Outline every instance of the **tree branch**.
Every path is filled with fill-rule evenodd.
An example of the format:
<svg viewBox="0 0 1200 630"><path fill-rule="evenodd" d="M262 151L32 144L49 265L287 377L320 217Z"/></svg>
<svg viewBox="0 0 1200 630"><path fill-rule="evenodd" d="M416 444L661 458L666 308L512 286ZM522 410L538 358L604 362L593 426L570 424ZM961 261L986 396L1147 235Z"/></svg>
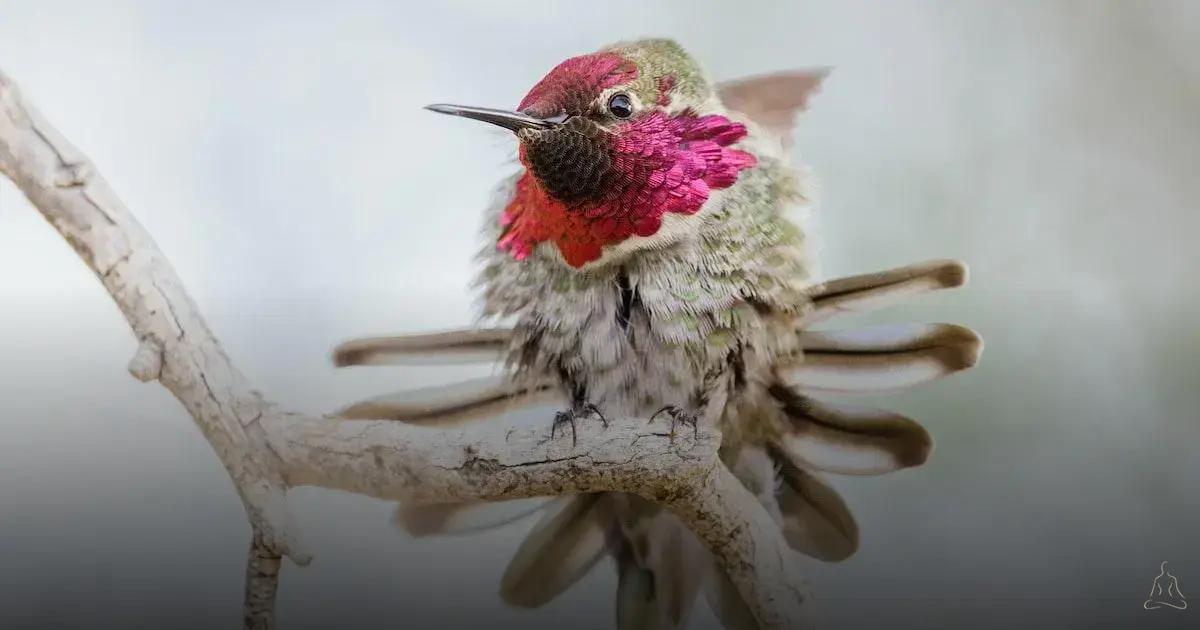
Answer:
<svg viewBox="0 0 1200 630"><path fill-rule="evenodd" d="M274 607L278 584L278 579L281 568L281 556L270 550L262 543L259 532L254 529L247 560L243 615L243 625L248 630L272 630L275 626Z"/></svg>
<svg viewBox="0 0 1200 630"><path fill-rule="evenodd" d="M606 491L630 492L666 505L705 541L764 628L794 628L806 624L804 609L809 599L779 529L753 497L717 459L720 433L711 427L674 441L638 419L615 420L607 431L593 425L580 427L578 442L546 439L546 429L513 429L506 432L485 426L461 430L432 429L390 421L349 420L284 412L263 399L230 362L162 252L87 160L23 100L15 85L0 72L0 172L13 181L96 274L126 318L139 342L129 370L138 380L159 380L185 406L229 473L246 510L253 534L247 563L245 627L272 628L274 600L281 555L303 566L311 560L284 497L289 486L314 485L404 501L442 502L468 498L499 499Z"/></svg>
<svg viewBox="0 0 1200 630"><path fill-rule="evenodd" d="M286 489L275 458L265 446L266 438L258 421L268 407L231 363L206 325L182 283L146 230L135 220L89 161L23 100L13 82L0 73L0 171L11 179L93 270L124 315L140 343L129 369L139 380L157 378L184 405L221 459L235 484L252 524L260 529L262 542L267 548L304 565L312 558L299 539L283 496Z"/></svg>

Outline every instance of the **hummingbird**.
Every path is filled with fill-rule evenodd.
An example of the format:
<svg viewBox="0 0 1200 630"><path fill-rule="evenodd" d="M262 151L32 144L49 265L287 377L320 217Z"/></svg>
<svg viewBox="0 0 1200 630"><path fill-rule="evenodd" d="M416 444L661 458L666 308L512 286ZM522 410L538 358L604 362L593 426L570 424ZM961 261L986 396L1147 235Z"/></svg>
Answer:
<svg viewBox="0 0 1200 630"><path fill-rule="evenodd" d="M664 38L620 43L563 61L548 72L512 110L442 104L427 109L511 130L518 147L518 169L502 183L485 216L476 285L482 297L481 325L470 329L349 341L334 351L338 366L497 360L505 369L492 377L372 399L345 408L341 415L439 425L486 419L504 410L552 401L561 407L549 420L551 439L573 439L577 423L640 417L664 424L673 439L685 439L703 423L722 431L721 459L779 524L788 544L799 553L830 562L845 559L858 548L858 527L846 504L822 474L875 475L922 464L932 451L932 439L922 426L903 415L820 398L914 386L970 367L979 359L983 342L971 329L949 324L907 324L846 330L819 330L812 327L839 314L880 308L903 298L965 284L966 266L954 260L938 260L828 281L816 280L813 237L805 219L815 197L811 174L790 159L793 124L827 74L825 68L791 71L715 83L680 45ZM505 523L534 512L543 514L508 565L500 595L515 606L538 607L564 591L607 555L617 568L616 622L619 628L683 628L702 593L726 628L756 627L751 614L702 544L666 510L636 495L597 493L537 501L400 506L395 522L414 535L460 533Z"/></svg>

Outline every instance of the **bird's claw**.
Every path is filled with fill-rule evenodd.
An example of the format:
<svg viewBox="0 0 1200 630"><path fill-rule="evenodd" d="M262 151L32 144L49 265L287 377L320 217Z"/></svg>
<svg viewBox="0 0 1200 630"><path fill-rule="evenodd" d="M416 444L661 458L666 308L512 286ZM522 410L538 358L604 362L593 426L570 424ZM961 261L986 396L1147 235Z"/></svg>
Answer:
<svg viewBox="0 0 1200 630"><path fill-rule="evenodd" d="M576 418L583 418L594 415L600 419L605 429L609 426L606 418L596 405L589 403L581 403L573 405L571 409L556 412L553 421L550 436L552 440L555 436L557 427L562 424L569 424L572 431L572 445L573 447L577 444Z"/></svg>
<svg viewBox="0 0 1200 630"><path fill-rule="evenodd" d="M695 438L698 438L698 414L687 411L676 405L668 405L661 408L651 415L648 423L652 423L660 414L666 414L671 418L670 441L674 442L676 426L680 424L685 425L690 425L693 429Z"/></svg>

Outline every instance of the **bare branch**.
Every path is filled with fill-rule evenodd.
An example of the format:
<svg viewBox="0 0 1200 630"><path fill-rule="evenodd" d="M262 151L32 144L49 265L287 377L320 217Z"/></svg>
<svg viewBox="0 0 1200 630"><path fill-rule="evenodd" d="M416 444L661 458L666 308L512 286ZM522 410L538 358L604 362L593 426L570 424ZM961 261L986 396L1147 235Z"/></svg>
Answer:
<svg viewBox="0 0 1200 630"><path fill-rule="evenodd" d="M247 562L243 615L244 627L248 630L273 630L275 626L274 608L282 557L263 545L259 534L256 530L252 536Z"/></svg>
<svg viewBox="0 0 1200 630"><path fill-rule="evenodd" d="M804 606L808 599L778 527L716 457L721 435L713 428L673 441L638 419L616 420L607 431L593 425L581 426L576 447L569 439L547 440L545 428L498 431L491 428L443 429L392 422L309 416L280 411L261 397L230 362L159 248L87 160L28 104L11 81L0 72L0 172L13 181L96 274L126 318L140 344L128 369L139 380L157 380L175 395L195 421L225 467L243 501L253 534L247 563L245 621L247 628L272 628L274 599L281 555L303 565L310 560L284 496L289 486L316 485L391 499L441 502L458 499L503 499L600 491L627 491L667 505L706 542L764 628L793 628L805 625Z"/></svg>
<svg viewBox="0 0 1200 630"><path fill-rule="evenodd" d="M547 440L545 427L497 431L488 427L459 430L442 430L388 421L337 421L292 416L264 420L272 447L284 463L287 479L294 485L319 485L387 499L421 502L479 499L494 500L607 491L629 492L666 505L707 544L765 628L796 628L805 623L804 608L809 599L806 582L798 573L794 554L782 539L781 529L717 457L721 434L713 427L703 427L696 438L681 435L673 443L666 432L648 433L641 419L613 419L606 430L596 422L580 426L575 448L569 439Z"/></svg>
<svg viewBox="0 0 1200 630"><path fill-rule="evenodd" d="M282 495L286 491L257 421L267 407L229 360L209 330L175 272L145 229L136 221L87 159L22 99L15 85L0 73L0 171L10 178L63 236L98 277L125 316L141 344L130 369L139 377L156 377L189 411L231 475L253 525L261 530L263 544L303 565L312 557L300 543ZM149 358L161 348L159 361Z"/></svg>
<svg viewBox="0 0 1200 630"><path fill-rule="evenodd" d="M614 419L607 430L598 423L580 423L575 447L568 435L550 441L547 426L501 430L485 425L460 430L431 428L391 421L336 420L295 416L281 416L264 419L273 452L278 454L290 485L319 485L391 500L427 503L475 499L496 500L602 491L631 492L662 500L703 481L717 462L720 434L713 428L671 442L666 432L653 432L639 419Z"/></svg>

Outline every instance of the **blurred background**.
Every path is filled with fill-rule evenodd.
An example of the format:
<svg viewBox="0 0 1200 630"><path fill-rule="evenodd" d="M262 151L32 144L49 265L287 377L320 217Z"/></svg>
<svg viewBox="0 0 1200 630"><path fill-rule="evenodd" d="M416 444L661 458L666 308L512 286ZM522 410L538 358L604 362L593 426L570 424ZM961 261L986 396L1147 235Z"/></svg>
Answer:
<svg viewBox="0 0 1200 630"><path fill-rule="evenodd" d="M796 151L823 183L819 213L825 277L871 271L931 258L958 257L973 267L970 286L872 315L862 321L948 321L975 327L989 344L978 369L873 403L922 419L939 445L923 468L877 478L834 478L862 525L862 550L841 565L804 560L827 627L1196 627L1198 610L1141 609L1160 562L1167 560L1185 595L1200 591L1200 427L1200 301L1194 240L1200 231L1200 4L1186 1L814 2L361 3L112 2L6 0L0 8L0 67L69 139L86 152L167 253L235 362L270 398L318 412L382 391L454 380L489 368L333 370L330 347L346 338L468 325L476 315L469 283L481 211L515 151L512 137L419 109L432 101L511 107L556 62L618 40L651 35L677 38L718 79L817 64L836 68L801 125ZM0 181L0 627L232 627L239 623L248 526L227 475L182 408L161 386L139 384L124 371L136 342L106 293L8 180ZM470 538L412 540L390 528L384 502L324 490L300 489L293 503L318 560L305 570L287 564L278 600L281 628L460 626L610 628L615 572L604 564L545 610L510 610L497 597L499 575L531 521ZM693 626L716 627L701 603Z"/></svg>

